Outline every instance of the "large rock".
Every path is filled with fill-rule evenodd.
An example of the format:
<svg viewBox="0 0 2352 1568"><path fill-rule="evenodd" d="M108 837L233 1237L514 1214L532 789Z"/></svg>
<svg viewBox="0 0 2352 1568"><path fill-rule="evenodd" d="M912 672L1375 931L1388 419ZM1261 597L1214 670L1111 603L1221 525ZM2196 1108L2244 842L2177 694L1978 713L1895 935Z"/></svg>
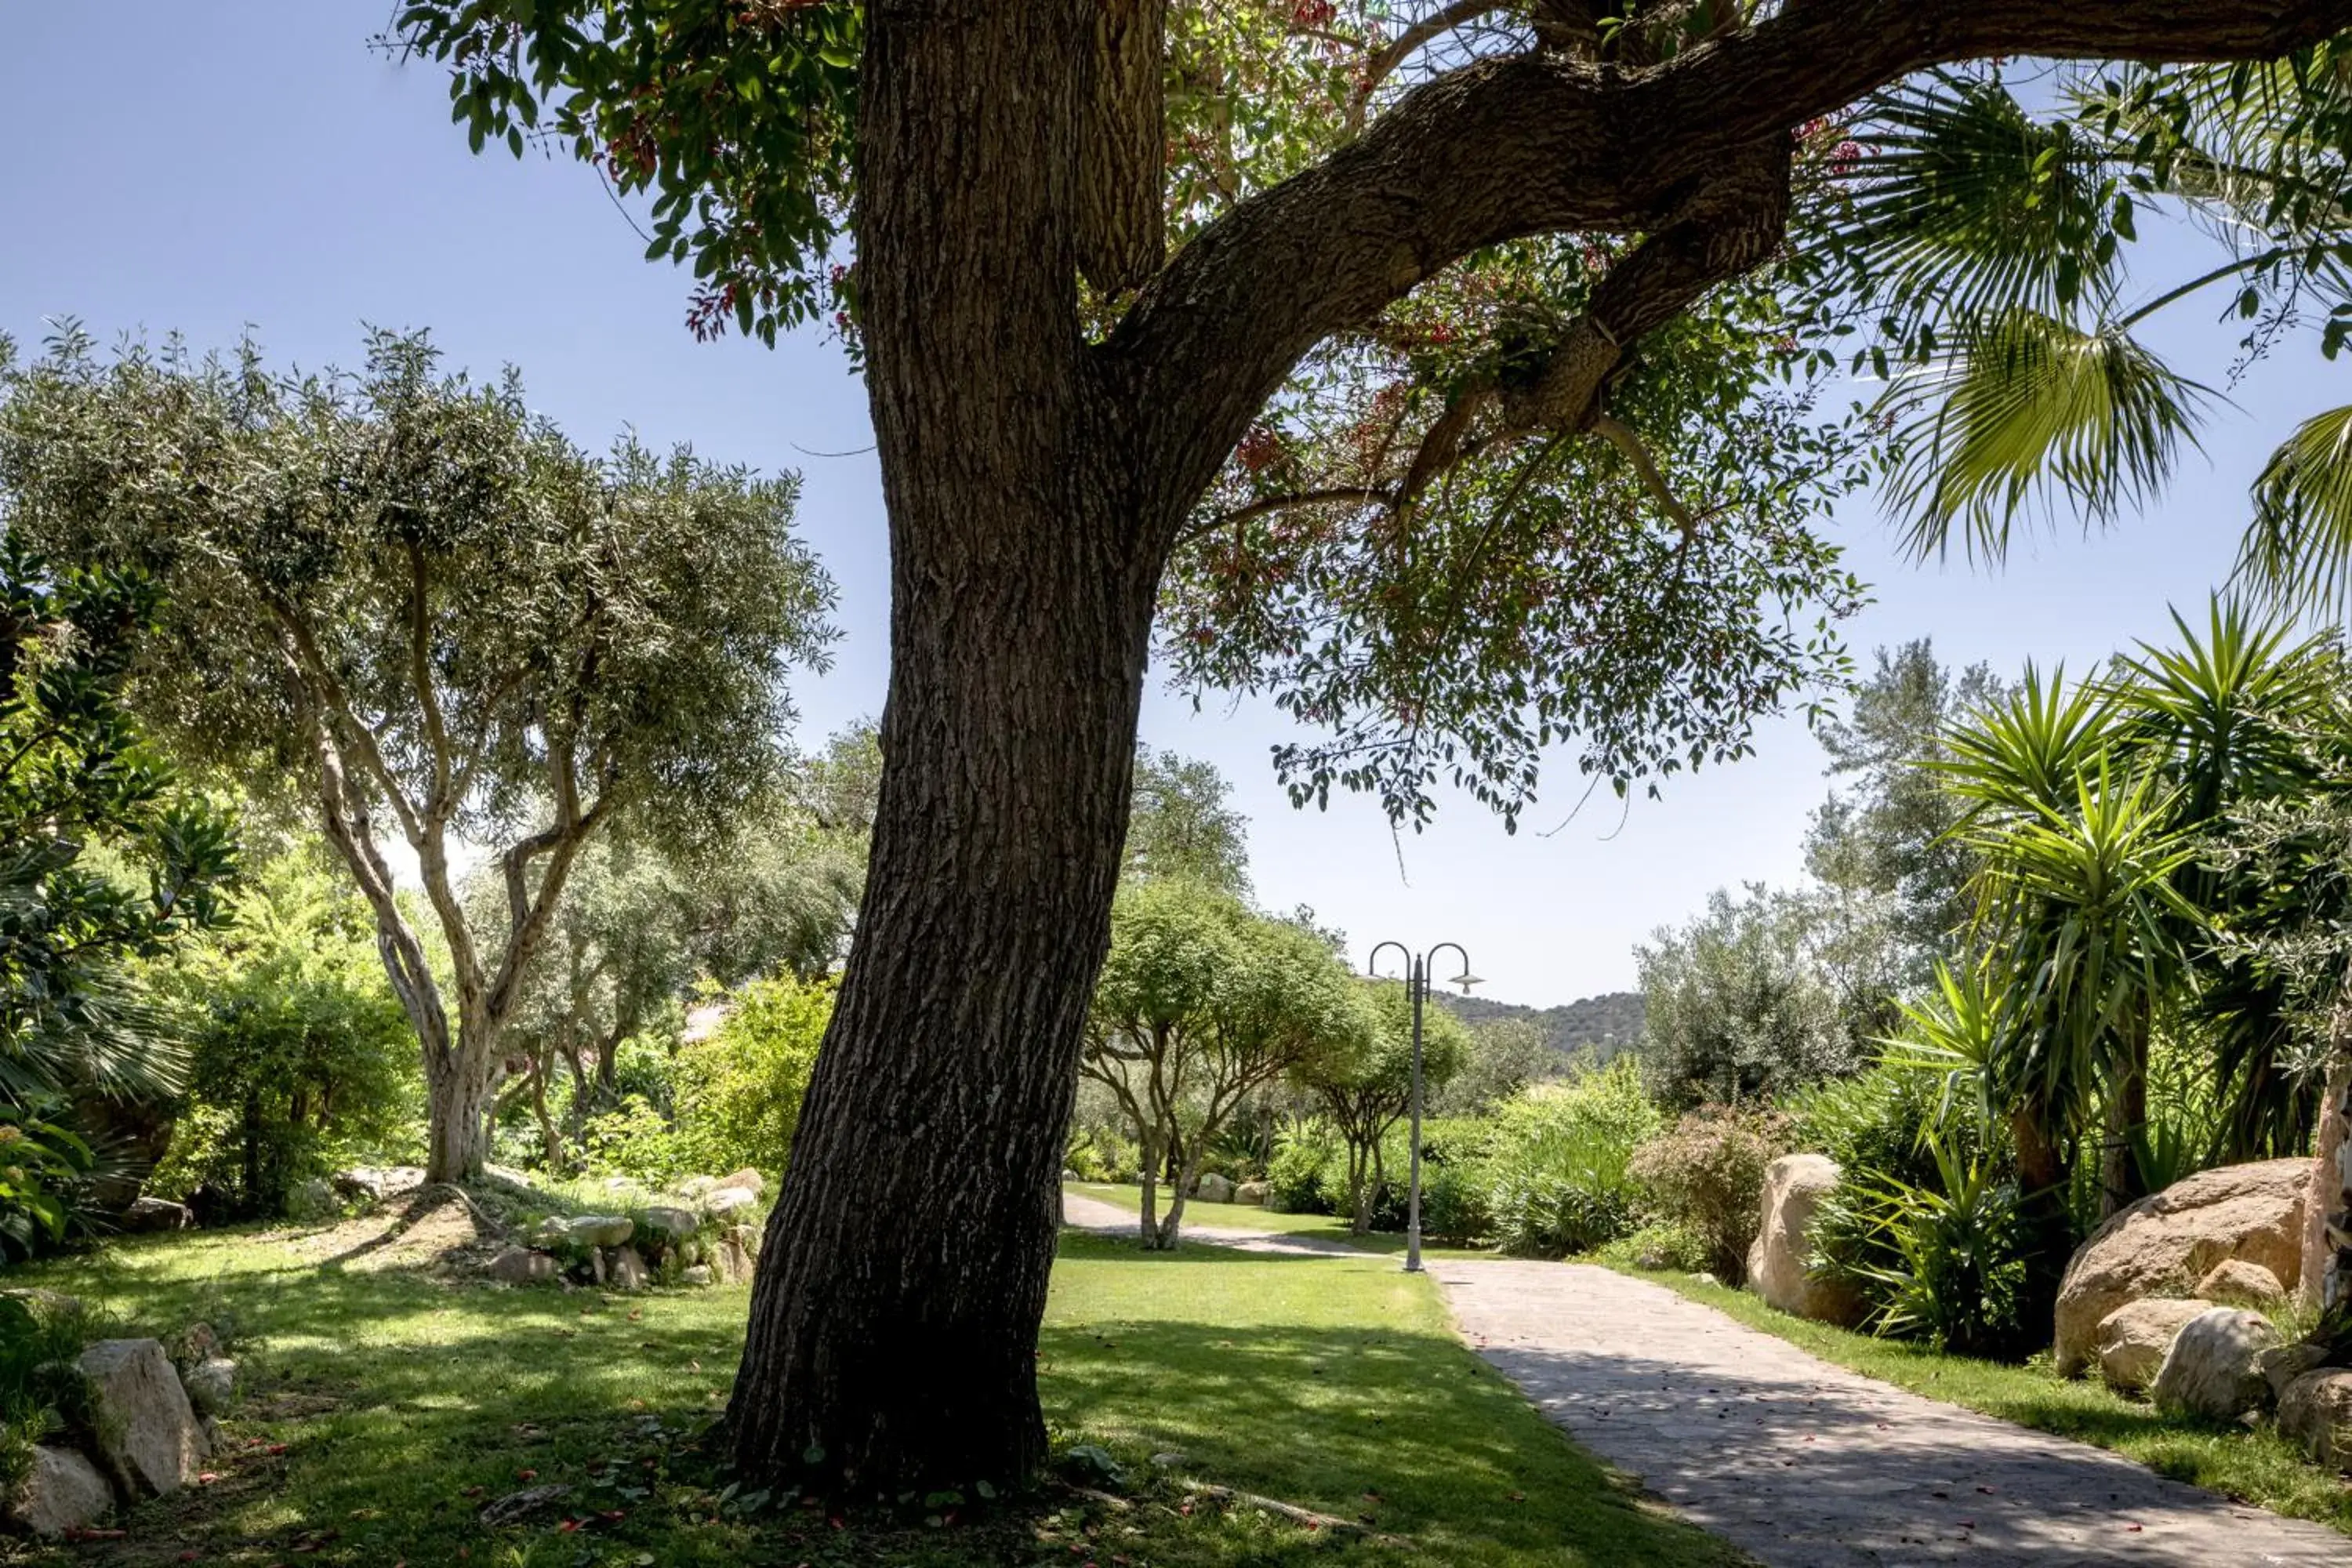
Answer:
<svg viewBox="0 0 2352 1568"><path fill-rule="evenodd" d="M1235 1189L1234 1202L1244 1205L1261 1206L1265 1203L1268 1191L1267 1184L1260 1180L1240 1183Z"/></svg>
<svg viewBox="0 0 2352 1568"><path fill-rule="evenodd" d="M87 1347L76 1363L88 1386L96 1444L119 1485L131 1497L168 1494L193 1479L209 1447L177 1373L159 1340L104 1340Z"/></svg>
<svg viewBox="0 0 2352 1568"><path fill-rule="evenodd" d="M2262 1405L2271 1397L2271 1387L2262 1370L2262 1356L2277 1343L2277 1332L2260 1313L2218 1306L2200 1314L2179 1329L2150 1387L2150 1397L2160 1411L2215 1422L2228 1422Z"/></svg>
<svg viewBox="0 0 2352 1568"><path fill-rule="evenodd" d="M654 1205L642 1210L640 1215L647 1231L657 1240L674 1244L693 1237L699 1225L699 1216L691 1209L672 1205Z"/></svg>
<svg viewBox="0 0 2352 1568"><path fill-rule="evenodd" d="M606 1254L605 1279L608 1284L618 1290L634 1291L644 1289L649 1280L649 1272L642 1257L635 1247L623 1245Z"/></svg>
<svg viewBox="0 0 2352 1568"><path fill-rule="evenodd" d="M2287 1386L2307 1373L2323 1369L2328 1359L2328 1348L2324 1345L2303 1342L2279 1346L2263 1353L2259 1363L2263 1375L2275 1395L2283 1395Z"/></svg>
<svg viewBox="0 0 2352 1568"><path fill-rule="evenodd" d="M288 1194L286 1202L286 1217L299 1223L323 1220L339 1215L341 1206L337 1189L329 1178L314 1176L299 1184Z"/></svg>
<svg viewBox="0 0 2352 1568"><path fill-rule="evenodd" d="M129 1204L115 1221L121 1232L133 1234L173 1231L188 1228L194 1222L193 1213L187 1205L157 1198L142 1196Z"/></svg>
<svg viewBox="0 0 2352 1568"><path fill-rule="evenodd" d="M566 1237L573 1245L583 1247L607 1247L623 1246L630 1241L635 1233L635 1222L627 1216L594 1215L584 1215L571 1218L566 1228Z"/></svg>
<svg viewBox="0 0 2352 1568"><path fill-rule="evenodd" d="M2101 1320L2095 1331L2094 1349L2104 1382L2119 1392L2144 1391L2156 1376L2179 1329L2215 1306L2212 1300L2153 1298L2127 1303Z"/></svg>
<svg viewBox="0 0 2352 1568"><path fill-rule="evenodd" d="M702 1201L705 1212L715 1218L749 1209L757 1203L757 1193L744 1188L722 1185L714 1188L706 1194Z"/></svg>
<svg viewBox="0 0 2352 1568"><path fill-rule="evenodd" d="M1813 1279L1808 1270L1812 1247L1809 1232L1818 1205L1837 1185L1842 1173L1834 1161L1820 1153L1796 1153L1775 1159L1766 1169L1759 1232L1748 1255L1748 1286L1776 1309L1819 1321L1846 1324L1859 1320L1864 1307L1857 1294L1841 1282Z"/></svg>
<svg viewBox="0 0 2352 1568"><path fill-rule="evenodd" d="M2301 1445L2318 1464L2337 1468L2352 1468L2352 1369L2323 1368L2295 1378L2279 1395L2277 1424L2282 1434Z"/></svg>
<svg viewBox="0 0 2352 1568"><path fill-rule="evenodd" d="M2285 1304L2289 1294L2278 1278L2263 1265L2232 1258L2217 1264L2199 1282L2195 1294L2213 1301L2266 1312Z"/></svg>
<svg viewBox="0 0 2352 1568"><path fill-rule="evenodd" d="M746 1167L739 1170L719 1180L714 1190L737 1190L748 1193L754 1200L761 1195L765 1188L764 1177L757 1169Z"/></svg>
<svg viewBox="0 0 2352 1568"><path fill-rule="evenodd" d="M1231 1204L1234 1200L1235 1187L1229 1178L1215 1173L1210 1173L1201 1176L1196 1184L1195 1194L1201 1201L1222 1204Z"/></svg>
<svg viewBox="0 0 2352 1568"><path fill-rule="evenodd" d="M2055 1360L2062 1374L2078 1375L2092 1356L2097 1324L2128 1301L2155 1297L2185 1298L2220 1263L2232 1258L2261 1265L2289 1291L2299 1280L2301 1229L2310 1161L2285 1159L2201 1172L2118 1212L2103 1224L2074 1254L2062 1283L2055 1317Z"/></svg>
<svg viewBox="0 0 2352 1568"><path fill-rule="evenodd" d="M41 1537L53 1539L92 1523L113 1505L115 1496L104 1475L82 1455L67 1449L36 1446L29 1467L8 1500L7 1516L17 1526Z"/></svg>

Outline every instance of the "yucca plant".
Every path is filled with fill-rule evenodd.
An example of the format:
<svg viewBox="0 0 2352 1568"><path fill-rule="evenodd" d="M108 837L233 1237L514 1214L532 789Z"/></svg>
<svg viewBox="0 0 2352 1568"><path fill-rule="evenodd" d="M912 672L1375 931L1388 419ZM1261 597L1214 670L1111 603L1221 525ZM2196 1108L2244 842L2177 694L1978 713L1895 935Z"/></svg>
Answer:
<svg viewBox="0 0 2352 1568"><path fill-rule="evenodd" d="M1848 1254L1832 1268L1860 1289L1871 1306L1865 1326L1885 1337L1927 1339L1941 1349L1963 1354L2014 1355L2033 1341L2040 1324L2029 1288L2028 1226L2015 1184L1989 1154L1963 1155L1937 1135L1929 1137L1937 1179L1929 1186L1875 1173L1862 1173L1823 1202L1822 1228L1847 1238Z"/></svg>

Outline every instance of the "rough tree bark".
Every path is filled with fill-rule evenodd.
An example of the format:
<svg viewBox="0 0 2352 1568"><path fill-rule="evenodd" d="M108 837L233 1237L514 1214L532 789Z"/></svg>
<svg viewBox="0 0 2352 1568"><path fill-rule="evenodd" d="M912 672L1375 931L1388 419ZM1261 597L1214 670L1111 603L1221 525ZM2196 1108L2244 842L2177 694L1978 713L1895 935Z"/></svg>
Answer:
<svg viewBox="0 0 2352 1568"><path fill-rule="evenodd" d="M1082 0L877 0L861 67L857 230L862 325L893 559L892 675L881 732L886 768L857 939L766 1240L730 1415L742 1471L760 1478L815 1471L858 1488L1016 1477L1045 1457L1033 1354L1055 1243L1055 1183L1089 991L1107 946L1156 584L1179 527L1250 422L1300 356L1477 247L1549 230L1683 231L1666 248L1715 282L1755 263L1752 214L1715 229L1703 214L1713 170L1779 165L1791 128L1921 67L2005 52L2162 59L2266 58L2352 24L2352 0L1790 0L1768 19L1640 68L1549 52L1485 58L1417 89L1325 163L1245 203L1173 255L1102 344L1087 343L1076 309L1085 128L1095 121L1097 8ZM1662 288L1688 286L1689 266L1661 266Z"/></svg>

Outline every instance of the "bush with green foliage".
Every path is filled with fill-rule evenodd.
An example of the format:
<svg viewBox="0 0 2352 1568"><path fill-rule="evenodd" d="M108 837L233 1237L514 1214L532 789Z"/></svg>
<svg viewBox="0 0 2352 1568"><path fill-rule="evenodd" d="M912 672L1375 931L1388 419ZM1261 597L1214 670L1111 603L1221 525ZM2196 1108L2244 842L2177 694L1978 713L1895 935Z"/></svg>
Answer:
<svg viewBox="0 0 2352 1568"><path fill-rule="evenodd" d="M1345 1143L1337 1130L1318 1115L1298 1119L1277 1131L1274 1156L1268 1163L1265 1177L1267 1188L1266 1207L1272 1212L1299 1214L1332 1214L1339 1194L1326 1184L1327 1172L1344 1171Z"/></svg>
<svg viewBox="0 0 2352 1568"><path fill-rule="evenodd" d="M1652 1222L1598 1248L1600 1260L1615 1267L1651 1271L1696 1273L1706 1270L1710 1259L1706 1241L1685 1226L1667 1222Z"/></svg>
<svg viewBox="0 0 2352 1568"><path fill-rule="evenodd" d="M31 1256L37 1249L63 1242L75 1215L74 1196L97 1163L92 1150L83 1139L55 1119L63 1110L62 1102L46 1095L16 1105L0 1099L0 1264Z"/></svg>
<svg viewBox="0 0 2352 1568"><path fill-rule="evenodd" d="M1786 1115L1771 1110L1711 1105L1686 1113L1672 1127L1643 1146L1633 1161L1633 1170L1658 1218L1684 1226L1704 1242L1709 1269L1729 1284L1745 1279L1747 1252L1759 1232L1765 1171L1771 1161L1793 1148L1792 1124Z"/></svg>
<svg viewBox="0 0 2352 1568"><path fill-rule="evenodd" d="M1638 1221L1640 1190L1632 1174L1636 1151L1658 1131L1660 1116L1643 1092L1638 1067L1631 1058L1621 1058L1606 1068L1570 1081L1530 1087L1497 1106L1478 1163L1492 1233L1504 1249L1516 1254L1555 1257L1591 1251L1631 1231Z"/></svg>
<svg viewBox="0 0 2352 1568"><path fill-rule="evenodd" d="M2016 1355L2041 1340L2042 1324L2025 1322L2025 1235L2015 1183L1989 1154L1968 1155L1933 1138L1928 1150L1936 1170L1933 1184L1917 1185L1885 1173L1851 1172L1816 1211L1823 1228L1842 1238L1833 1271L1857 1287L1870 1306L1869 1327L1886 1337L1927 1339L1941 1349L1971 1355Z"/></svg>
<svg viewBox="0 0 2352 1568"><path fill-rule="evenodd" d="M281 1215L296 1188L342 1163L403 1152L422 1103L421 1068L410 1024L382 972L369 910L306 848L296 845L255 866L236 901L232 923L151 973L152 986L191 1051L190 1082L169 1149L149 1183L158 1194L200 1200L211 1219Z"/></svg>
<svg viewBox="0 0 2352 1568"><path fill-rule="evenodd" d="M71 1363L98 1331L78 1304L66 1304L63 1298L45 1299L37 1292L27 1296L0 1295L0 1498L11 1497L31 1462L33 1446L62 1426L87 1399L86 1388Z"/></svg>
<svg viewBox="0 0 2352 1568"><path fill-rule="evenodd" d="M779 1180L787 1165L805 1090L835 1004L835 984L829 980L803 982L787 975L751 983L734 992L727 1016L709 1037L682 1045L676 1061L676 1122L684 1154L698 1172L721 1174L748 1165Z"/></svg>

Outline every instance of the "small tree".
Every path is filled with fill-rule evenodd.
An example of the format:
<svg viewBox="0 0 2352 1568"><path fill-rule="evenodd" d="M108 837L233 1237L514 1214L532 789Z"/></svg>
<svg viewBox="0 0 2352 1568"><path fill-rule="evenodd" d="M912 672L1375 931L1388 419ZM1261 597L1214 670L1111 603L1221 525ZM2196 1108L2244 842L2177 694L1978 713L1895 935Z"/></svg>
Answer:
<svg viewBox="0 0 2352 1568"><path fill-rule="evenodd" d="M1147 1249L1174 1248L1186 1200L1209 1142L1250 1093L1331 1053L1356 1048L1372 1026L1364 997L1325 940L1297 923L1259 916L1230 895L1186 882L1155 880L1122 892L1115 911L1111 943L1089 1018L1080 1072L1111 1090L1141 1145L1141 1237ZM1165 1218L1157 1215L1157 1173L1171 1149L1180 1151L1174 1189Z"/></svg>
<svg viewBox="0 0 2352 1568"><path fill-rule="evenodd" d="M1802 896L1751 884L1738 902L1724 889L1711 895L1706 912L1682 929L1664 928L1635 952L1645 1005L1645 1058L1655 1091L1671 1107L1752 1102L1856 1066L1856 1044L1840 1009L1837 993L1813 950L1816 911Z"/></svg>
<svg viewBox="0 0 2352 1568"><path fill-rule="evenodd" d="M1392 983L1368 986L1372 1027L1336 1042L1338 1047L1320 1054L1299 1069L1297 1080L1316 1097L1346 1143L1348 1153L1348 1209L1355 1235L1369 1233L1373 1198L1386 1178L1381 1146L1390 1130L1411 1110L1412 1081L1412 1002L1406 987ZM1433 1097L1454 1079L1472 1052L1470 1029L1443 1008L1424 1008L1423 1049L1424 1092Z"/></svg>
<svg viewBox="0 0 2352 1568"><path fill-rule="evenodd" d="M1528 1018L1501 1016L1471 1023L1467 1047L1460 1068L1435 1100L1441 1115L1477 1115L1534 1083L1578 1064L1591 1065L1593 1053L1588 1048L1571 1056L1553 1049L1539 1025Z"/></svg>
<svg viewBox="0 0 2352 1568"><path fill-rule="evenodd" d="M772 782L791 710L782 678L789 660L822 664L832 588L789 530L796 484L706 465L682 447L664 460L625 438L600 461L527 411L516 376L487 388L443 374L425 337L373 333L362 374L298 379L267 374L249 347L235 365L130 349L102 363L79 331L68 331L41 361L0 378L0 485L15 528L64 562L139 565L168 592L160 646L142 668L143 707L185 752L257 775L305 776L328 838L372 907L385 969L421 1043L428 1084L433 1178L468 1180L481 1172L503 1038L578 857L595 836L631 812L665 838L730 818ZM395 895L388 833L412 852L446 951L449 998L411 911ZM506 896L487 923L467 913L452 861L457 841L489 849Z"/></svg>

